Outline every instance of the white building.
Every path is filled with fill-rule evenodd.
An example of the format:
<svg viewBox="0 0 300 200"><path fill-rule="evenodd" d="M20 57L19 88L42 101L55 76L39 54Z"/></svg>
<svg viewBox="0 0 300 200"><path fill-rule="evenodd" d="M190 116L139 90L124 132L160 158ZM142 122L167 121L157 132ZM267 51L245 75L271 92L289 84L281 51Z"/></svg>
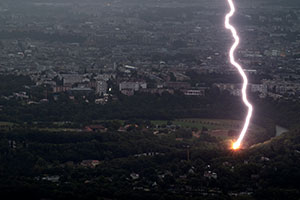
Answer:
<svg viewBox="0 0 300 200"><path fill-rule="evenodd" d="M138 91L140 88L145 89L147 88L147 83L143 82L121 82L119 85L119 91L126 90Z"/></svg>
<svg viewBox="0 0 300 200"><path fill-rule="evenodd" d="M183 90L181 91L185 94L183 95L190 96L205 96L205 89L192 89L188 90Z"/></svg>
<svg viewBox="0 0 300 200"><path fill-rule="evenodd" d="M96 88L96 94L98 95L102 95L107 94L108 84L104 81L97 81Z"/></svg>
<svg viewBox="0 0 300 200"><path fill-rule="evenodd" d="M261 84L250 84L251 92L254 92L252 93L256 92L263 93L267 93L267 85Z"/></svg>
<svg viewBox="0 0 300 200"><path fill-rule="evenodd" d="M63 85L66 86L72 86L73 84L82 82L83 78L82 75L76 74L62 74L61 76L63 80Z"/></svg>
<svg viewBox="0 0 300 200"><path fill-rule="evenodd" d="M97 74L96 80L102 80L107 81L111 79L115 79L116 78L116 74L99 74L98 76Z"/></svg>

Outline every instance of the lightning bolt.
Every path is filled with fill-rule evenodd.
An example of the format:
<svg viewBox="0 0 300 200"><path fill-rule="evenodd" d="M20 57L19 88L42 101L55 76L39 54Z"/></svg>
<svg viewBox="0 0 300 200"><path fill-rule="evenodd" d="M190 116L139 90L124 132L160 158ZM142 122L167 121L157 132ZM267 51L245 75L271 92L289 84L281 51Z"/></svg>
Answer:
<svg viewBox="0 0 300 200"><path fill-rule="evenodd" d="M240 134L238 139L233 143L232 147L234 150L239 149L239 148L248 129L251 118L252 117L253 107L249 101L248 100L247 95L247 91L248 79L243 69L240 64L235 61L234 53L239 44L240 40L240 39L235 28L235 27L230 24L230 19L233 15L235 12L235 7L233 1L234 0L227 0L231 10L230 11L225 17L225 28L230 30L235 41L230 49L229 54L230 62L238 71L243 79L242 94L242 99L244 103L247 107L248 108L248 112L245 120L243 128Z"/></svg>

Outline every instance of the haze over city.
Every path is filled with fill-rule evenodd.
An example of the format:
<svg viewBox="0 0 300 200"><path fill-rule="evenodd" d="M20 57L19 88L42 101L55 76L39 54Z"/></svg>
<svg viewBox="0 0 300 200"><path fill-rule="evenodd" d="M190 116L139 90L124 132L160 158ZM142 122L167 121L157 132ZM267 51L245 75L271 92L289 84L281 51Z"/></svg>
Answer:
<svg viewBox="0 0 300 200"><path fill-rule="evenodd" d="M0 192L4 197L38 199L165 200L257 200L300 200L300 152L300 0L84 0L1 0L0 6ZM235 5L235 12L230 15L230 1ZM238 36L240 40L238 45L234 46Z"/></svg>

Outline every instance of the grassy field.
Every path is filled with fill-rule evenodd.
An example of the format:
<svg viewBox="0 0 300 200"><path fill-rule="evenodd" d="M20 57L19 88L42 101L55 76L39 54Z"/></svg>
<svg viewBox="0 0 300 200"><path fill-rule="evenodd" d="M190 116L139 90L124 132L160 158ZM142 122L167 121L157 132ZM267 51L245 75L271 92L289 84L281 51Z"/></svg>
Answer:
<svg viewBox="0 0 300 200"><path fill-rule="evenodd" d="M16 125L14 123L10 122L0 122L0 126L11 126Z"/></svg>
<svg viewBox="0 0 300 200"><path fill-rule="evenodd" d="M228 138L227 134L229 130L234 130L238 132L240 131L243 125L243 121L238 120L216 119L199 119L192 118L188 119L178 119L171 121L155 120L151 121L152 124L160 126L169 124L170 123L174 125L179 126L183 128L196 128L201 131L203 127L207 128L210 134L214 136L219 137L223 139L227 139ZM265 129L254 124L249 125L249 132L255 133L262 133L266 131Z"/></svg>
<svg viewBox="0 0 300 200"><path fill-rule="evenodd" d="M228 139L233 137L228 137L228 132L231 130L238 132L240 131L243 125L243 121L236 120L220 119L209 119L189 118L184 119L178 119L170 121L164 120L153 120L150 122L154 125L163 126L170 124L178 126L184 128L195 128L197 129L196 133L200 133L200 132L204 127L208 129L208 133L213 136L223 139ZM36 129L41 131L58 132L81 132L82 130L78 128L69 128L65 127L61 124L56 123L56 125L60 125L63 127L37 127L33 126L32 129ZM250 135L258 135L263 134L267 131L263 128L253 124L251 124L249 128ZM0 130L7 130L13 128L18 128L19 125L14 123L8 122L0 122ZM122 124L126 121L123 120L112 120L117 121ZM95 121L94 123L100 123L105 121L103 120L99 121Z"/></svg>

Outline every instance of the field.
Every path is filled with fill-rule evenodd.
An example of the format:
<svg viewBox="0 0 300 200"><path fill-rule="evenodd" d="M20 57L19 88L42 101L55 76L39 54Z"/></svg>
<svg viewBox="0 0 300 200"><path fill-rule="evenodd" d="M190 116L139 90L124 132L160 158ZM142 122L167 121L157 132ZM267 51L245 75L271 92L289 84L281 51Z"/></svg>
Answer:
<svg viewBox="0 0 300 200"><path fill-rule="evenodd" d="M188 118L184 119L176 119L171 121L163 120L152 120L151 123L158 128L163 129L168 128L167 124L168 125L172 125L178 127L184 128L193 129L193 134L195 138L200 137L201 130L205 130L209 135L217 137L223 140L236 138L238 135L243 125L243 121L238 120L220 119L210 119ZM44 127L34 126L30 129L50 132L79 132L83 131L79 128L73 128L65 127L64 124L55 123L56 127ZM259 137L265 134L266 130L263 128L253 124L251 124L248 132L247 137ZM16 128L20 128L19 124L8 122L0 122L0 130L6 130L4 131L10 130ZM124 125L125 121L123 120L115 120ZM101 123L105 121L96 121L93 123Z"/></svg>
<svg viewBox="0 0 300 200"><path fill-rule="evenodd" d="M150 122L153 124L159 126L172 125L170 124L175 125L184 128L195 128L201 131L204 128L208 129L208 133L211 135L218 137L225 138L223 139L228 138L228 132L230 131L234 131L239 132L243 125L243 121L236 120L218 119L199 119L192 118L188 119L177 119L172 121L154 120ZM255 132L257 133L263 132L267 131L263 128L253 124L251 124L249 128L249 132Z"/></svg>

